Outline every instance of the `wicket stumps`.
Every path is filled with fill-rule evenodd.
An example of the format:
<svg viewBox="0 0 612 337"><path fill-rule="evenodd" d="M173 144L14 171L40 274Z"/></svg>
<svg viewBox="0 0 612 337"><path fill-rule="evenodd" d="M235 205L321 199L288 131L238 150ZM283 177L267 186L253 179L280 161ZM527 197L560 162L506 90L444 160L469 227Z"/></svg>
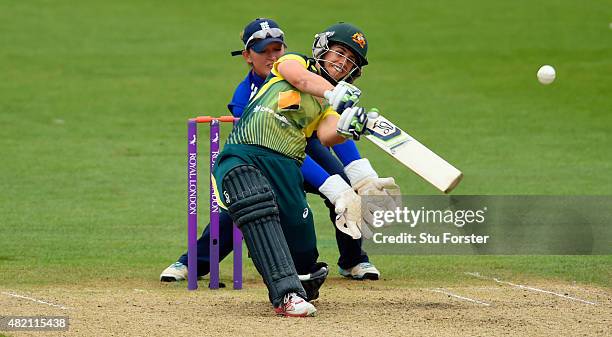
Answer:
<svg viewBox="0 0 612 337"><path fill-rule="evenodd" d="M212 117L208 116L202 116L189 119L188 128L187 197L188 229L188 290L194 290L198 289L197 264L197 238L198 234L197 213L198 204L197 165L197 123L210 123L210 172L209 176L210 184L210 289L219 289L219 206L213 190L212 173L215 161L219 153L220 131L220 122L235 123L239 120L231 116ZM242 232L233 224L233 251L234 255L233 274L233 289L242 289Z"/></svg>

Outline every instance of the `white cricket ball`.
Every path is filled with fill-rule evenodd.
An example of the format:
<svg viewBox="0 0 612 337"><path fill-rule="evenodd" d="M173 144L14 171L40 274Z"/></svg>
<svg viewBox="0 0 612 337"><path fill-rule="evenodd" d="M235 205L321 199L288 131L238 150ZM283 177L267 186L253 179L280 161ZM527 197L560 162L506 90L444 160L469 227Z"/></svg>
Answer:
<svg viewBox="0 0 612 337"><path fill-rule="evenodd" d="M555 80L556 74L555 70L552 66L548 65L544 65L538 70L537 75L538 81L543 84L547 85L551 83Z"/></svg>

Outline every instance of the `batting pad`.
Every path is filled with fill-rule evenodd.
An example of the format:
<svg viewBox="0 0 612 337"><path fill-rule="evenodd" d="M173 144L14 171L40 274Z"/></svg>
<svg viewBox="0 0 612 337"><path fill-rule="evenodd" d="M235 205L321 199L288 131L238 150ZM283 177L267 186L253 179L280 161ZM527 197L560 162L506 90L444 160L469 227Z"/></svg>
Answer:
<svg viewBox="0 0 612 337"><path fill-rule="evenodd" d="M251 257L256 268L261 275L268 289L270 300L275 307L281 306L283 296L288 293L294 292L305 299L307 296L298 277L292 258L281 227L278 209L271 186L267 180L256 167L249 165L243 165L233 169L224 176L222 184L224 194L229 199L228 206L229 213L233 220L242 232Z"/></svg>

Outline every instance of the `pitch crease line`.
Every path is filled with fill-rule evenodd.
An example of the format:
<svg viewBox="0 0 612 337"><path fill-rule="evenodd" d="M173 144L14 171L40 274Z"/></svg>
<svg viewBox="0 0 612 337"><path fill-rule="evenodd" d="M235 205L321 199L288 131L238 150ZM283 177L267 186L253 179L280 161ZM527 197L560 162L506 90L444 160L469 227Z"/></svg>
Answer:
<svg viewBox="0 0 612 337"><path fill-rule="evenodd" d="M441 288L436 288L438 289L433 289L430 291L440 293L459 299L475 303L486 306L490 306L490 304L480 301L466 297L455 294L451 292L445 290Z"/></svg>
<svg viewBox="0 0 612 337"><path fill-rule="evenodd" d="M51 306L66 310L70 308L64 306L47 302L29 297L12 293L6 292L2 292L2 294L13 297L23 299L29 300L34 302Z"/></svg>
<svg viewBox="0 0 612 337"><path fill-rule="evenodd" d="M477 273L466 272L465 274L478 278L492 280L499 284L503 284L522 289L529 290L537 292L549 294L563 298L571 300L580 302L591 305L596 305L596 303L578 298L558 293L552 291L546 290L524 285L516 284L507 281L503 281L499 279L495 278L487 277Z"/></svg>

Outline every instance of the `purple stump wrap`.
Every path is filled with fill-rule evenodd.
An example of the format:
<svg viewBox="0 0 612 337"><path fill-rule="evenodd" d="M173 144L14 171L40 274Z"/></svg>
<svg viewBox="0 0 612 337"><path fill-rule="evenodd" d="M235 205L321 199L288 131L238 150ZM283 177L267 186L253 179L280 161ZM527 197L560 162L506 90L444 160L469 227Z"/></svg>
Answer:
<svg viewBox="0 0 612 337"><path fill-rule="evenodd" d="M242 289L242 241L243 237L241 232L235 224L233 226L233 262L234 260L233 267L233 279L234 289L239 290L237 289Z"/></svg>
<svg viewBox="0 0 612 337"><path fill-rule="evenodd" d="M214 164L219 153L220 131L220 124L218 120L213 119L210 124L210 205L210 280L209 289L219 289L219 206L213 191L212 172L213 172Z"/></svg>
<svg viewBox="0 0 612 337"><path fill-rule="evenodd" d="M191 119L188 123L188 149L187 172L187 194L188 234L188 290L196 290L198 286L197 281L197 220L197 208L198 204L197 185L197 123L195 119Z"/></svg>
<svg viewBox="0 0 612 337"><path fill-rule="evenodd" d="M243 237L241 231L234 223L233 228L233 285L234 289L242 289L242 243ZM234 125L237 123L238 119L235 119L233 123Z"/></svg>
<svg viewBox="0 0 612 337"><path fill-rule="evenodd" d="M212 172L219 153L220 127L220 121L214 118L211 122L210 117L198 117L188 121L188 149L187 172L188 187L187 191L188 231L188 275L197 275L197 237L198 233L197 214L198 201L197 180L197 122L210 122L210 232L210 289L219 289L219 206L213 189ZM242 232L233 224L233 237L234 267L233 283L234 289L242 289ZM188 277L188 290L196 290L198 286L197 277ZM221 116L220 120L228 122L227 116ZM239 119L234 119L235 125Z"/></svg>

